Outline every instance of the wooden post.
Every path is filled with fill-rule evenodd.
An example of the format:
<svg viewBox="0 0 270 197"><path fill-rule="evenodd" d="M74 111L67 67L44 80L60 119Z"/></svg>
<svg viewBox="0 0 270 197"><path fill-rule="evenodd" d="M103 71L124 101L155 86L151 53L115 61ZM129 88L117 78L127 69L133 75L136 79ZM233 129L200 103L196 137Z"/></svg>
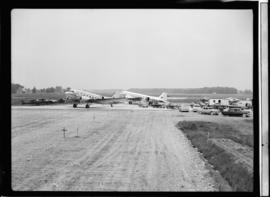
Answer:
<svg viewBox="0 0 270 197"><path fill-rule="evenodd" d="M63 137L65 138L65 133L67 130L66 131L65 127L62 129L63 133Z"/></svg>

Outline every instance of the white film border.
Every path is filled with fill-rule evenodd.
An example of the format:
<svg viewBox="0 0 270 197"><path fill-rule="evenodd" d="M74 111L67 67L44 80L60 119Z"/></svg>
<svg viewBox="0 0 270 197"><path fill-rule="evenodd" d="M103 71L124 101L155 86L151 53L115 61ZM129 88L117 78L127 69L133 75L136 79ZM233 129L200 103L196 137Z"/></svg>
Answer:
<svg viewBox="0 0 270 197"><path fill-rule="evenodd" d="M260 117L261 115L260 124L260 129L261 133L260 140L260 182L261 180L260 186L260 190L261 196L269 196L269 163L268 136L269 126L268 119L269 121L269 116L268 89L268 2L262 1L259 5L259 54L260 54L259 58L259 62L260 70L259 68L260 90Z"/></svg>

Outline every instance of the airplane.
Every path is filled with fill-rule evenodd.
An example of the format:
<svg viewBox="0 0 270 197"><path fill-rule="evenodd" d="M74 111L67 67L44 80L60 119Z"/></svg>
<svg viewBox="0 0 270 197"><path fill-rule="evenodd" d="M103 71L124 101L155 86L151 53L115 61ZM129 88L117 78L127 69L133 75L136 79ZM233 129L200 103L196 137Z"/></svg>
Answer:
<svg viewBox="0 0 270 197"><path fill-rule="evenodd" d="M93 93L90 92L86 90L72 89L70 90L65 92L66 97L66 101L72 101L73 103L73 108L75 108L79 105L78 104L83 102L86 103L85 108L89 108L90 107L89 103L96 103L107 104L111 104L116 103L117 98L111 97L106 97Z"/></svg>
<svg viewBox="0 0 270 197"><path fill-rule="evenodd" d="M168 103L167 98L167 93L163 93L158 97L146 95L138 93L136 93L124 90L119 93L119 95L129 100L129 104L132 104L132 101L139 101L144 100L150 103L157 102Z"/></svg>

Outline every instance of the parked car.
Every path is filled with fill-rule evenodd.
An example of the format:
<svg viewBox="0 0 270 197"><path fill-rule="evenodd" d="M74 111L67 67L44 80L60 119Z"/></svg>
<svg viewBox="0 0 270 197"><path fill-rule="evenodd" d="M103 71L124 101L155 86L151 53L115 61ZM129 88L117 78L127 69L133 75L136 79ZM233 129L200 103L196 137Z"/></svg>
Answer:
<svg viewBox="0 0 270 197"><path fill-rule="evenodd" d="M200 113L203 114L215 115L219 115L220 111L217 109L212 108L214 107L205 106L201 109Z"/></svg>
<svg viewBox="0 0 270 197"><path fill-rule="evenodd" d="M201 107L199 104L194 104L192 108L192 111L195 112L201 111L202 108Z"/></svg>
<svg viewBox="0 0 270 197"><path fill-rule="evenodd" d="M157 108L162 108L164 106L162 104L158 103L155 103L151 104L152 107Z"/></svg>
<svg viewBox="0 0 270 197"><path fill-rule="evenodd" d="M27 101L22 100L21 103L24 104L36 105L40 105L53 104L58 102L57 100L51 99L46 99L40 98L42 99L34 99Z"/></svg>
<svg viewBox="0 0 270 197"><path fill-rule="evenodd" d="M188 105L182 105L179 107L179 111L182 112L189 112L190 110L190 106Z"/></svg>
<svg viewBox="0 0 270 197"><path fill-rule="evenodd" d="M224 109L222 112L223 115L234 116L238 116L247 117L251 116L251 114L250 110L246 110L239 108L226 108L228 109Z"/></svg>
<svg viewBox="0 0 270 197"><path fill-rule="evenodd" d="M246 113L247 111L247 117L253 117L253 110L251 109L243 109Z"/></svg>
<svg viewBox="0 0 270 197"><path fill-rule="evenodd" d="M169 103L164 106L168 109L178 109L179 108L177 104L171 103Z"/></svg>
<svg viewBox="0 0 270 197"><path fill-rule="evenodd" d="M148 103L144 102L139 103L139 106L145 108L149 107L148 106Z"/></svg>

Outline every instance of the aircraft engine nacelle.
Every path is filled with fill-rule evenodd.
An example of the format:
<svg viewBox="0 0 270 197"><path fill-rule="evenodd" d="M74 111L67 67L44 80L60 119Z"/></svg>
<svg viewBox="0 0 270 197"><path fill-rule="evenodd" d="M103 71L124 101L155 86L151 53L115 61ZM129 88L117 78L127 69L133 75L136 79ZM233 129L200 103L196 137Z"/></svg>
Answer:
<svg viewBox="0 0 270 197"><path fill-rule="evenodd" d="M80 99L81 100L89 100L89 97L85 96L81 96Z"/></svg>

